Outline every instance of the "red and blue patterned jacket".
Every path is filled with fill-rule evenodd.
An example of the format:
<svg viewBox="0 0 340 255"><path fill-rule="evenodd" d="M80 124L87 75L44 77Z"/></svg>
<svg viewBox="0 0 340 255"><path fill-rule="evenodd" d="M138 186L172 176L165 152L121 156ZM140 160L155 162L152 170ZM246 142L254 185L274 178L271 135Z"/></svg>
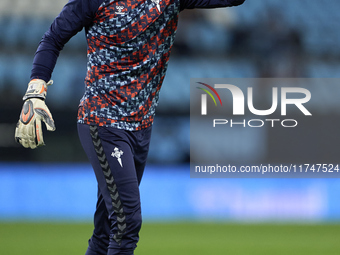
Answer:
<svg viewBox="0 0 340 255"><path fill-rule="evenodd" d="M165 76L171 48L174 42L177 25L178 15L183 9L200 8L210 8L234 6L242 4L245 0L70 0L65 6L43 37L36 52L30 79L38 78L48 81L51 77L55 65L60 52L69 39L84 28L87 40L87 74L85 80L85 92L79 106L78 115L78 123L114 127L127 130L139 130L152 125L161 86Z"/></svg>

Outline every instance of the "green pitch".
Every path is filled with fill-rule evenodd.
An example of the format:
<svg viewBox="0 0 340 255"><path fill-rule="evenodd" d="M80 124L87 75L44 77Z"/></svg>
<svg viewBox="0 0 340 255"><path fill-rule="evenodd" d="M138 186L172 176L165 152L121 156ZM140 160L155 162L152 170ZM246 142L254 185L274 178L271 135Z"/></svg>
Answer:
<svg viewBox="0 0 340 255"><path fill-rule="evenodd" d="M201 223L143 223L140 242L134 254L139 255L193 255L204 254L222 255L226 254L241 255L285 255L289 254L308 255L340 255L340 225L302 225L246 224ZM87 241L92 231L92 224L31 223L0 223L0 254L13 255L35 255L39 254L58 255L63 254L84 255L87 245Z"/></svg>

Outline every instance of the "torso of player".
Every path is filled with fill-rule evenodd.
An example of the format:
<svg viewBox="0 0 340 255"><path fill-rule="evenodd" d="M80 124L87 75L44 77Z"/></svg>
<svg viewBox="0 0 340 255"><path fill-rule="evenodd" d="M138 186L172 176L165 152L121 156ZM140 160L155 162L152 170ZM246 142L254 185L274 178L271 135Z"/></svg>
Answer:
<svg viewBox="0 0 340 255"><path fill-rule="evenodd" d="M159 93L165 74L171 48L173 44L177 27L177 23L180 6L179 0L135 0L113 1L103 1L99 9L92 25L86 28L86 34L88 46L88 55L87 75L85 81L86 87L84 96L79 107L78 122L103 126L111 126L128 130L137 130L148 127L152 124L156 106L158 102Z"/></svg>

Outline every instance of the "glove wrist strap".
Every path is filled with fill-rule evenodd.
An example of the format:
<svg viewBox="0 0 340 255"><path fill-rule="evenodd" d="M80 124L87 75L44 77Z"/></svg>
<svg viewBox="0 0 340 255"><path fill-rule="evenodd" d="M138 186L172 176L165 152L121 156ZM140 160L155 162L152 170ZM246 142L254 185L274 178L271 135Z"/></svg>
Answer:
<svg viewBox="0 0 340 255"><path fill-rule="evenodd" d="M43 80L39 79L32 79L29 84L26 92L23 98L24 101L30 98L39 98L43 100L45 100L47 91L47 86L53 84L53 82L52 80L47 83Z"/></svg>

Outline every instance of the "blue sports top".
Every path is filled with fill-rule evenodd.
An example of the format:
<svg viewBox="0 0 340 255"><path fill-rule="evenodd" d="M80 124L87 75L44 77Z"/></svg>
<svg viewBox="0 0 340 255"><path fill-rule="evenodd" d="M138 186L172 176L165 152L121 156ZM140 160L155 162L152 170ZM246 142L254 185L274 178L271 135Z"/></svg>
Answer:
<svg viewBox="0 0 340 255"><path fill-rule="evenodd" d="M78 111L78 123L114 127L127 130L139 130L152 125L161 86L165 76L171 48L174 42L179 12L184 9L228 7L242 4L246 0L70 0L65 6L44 35L35 54L31 75L31 79L37 78L49 81L56 63L59 53L72 36L85 28L87 43L87 74L85 78L85 93L81 100Z"/></svg>

